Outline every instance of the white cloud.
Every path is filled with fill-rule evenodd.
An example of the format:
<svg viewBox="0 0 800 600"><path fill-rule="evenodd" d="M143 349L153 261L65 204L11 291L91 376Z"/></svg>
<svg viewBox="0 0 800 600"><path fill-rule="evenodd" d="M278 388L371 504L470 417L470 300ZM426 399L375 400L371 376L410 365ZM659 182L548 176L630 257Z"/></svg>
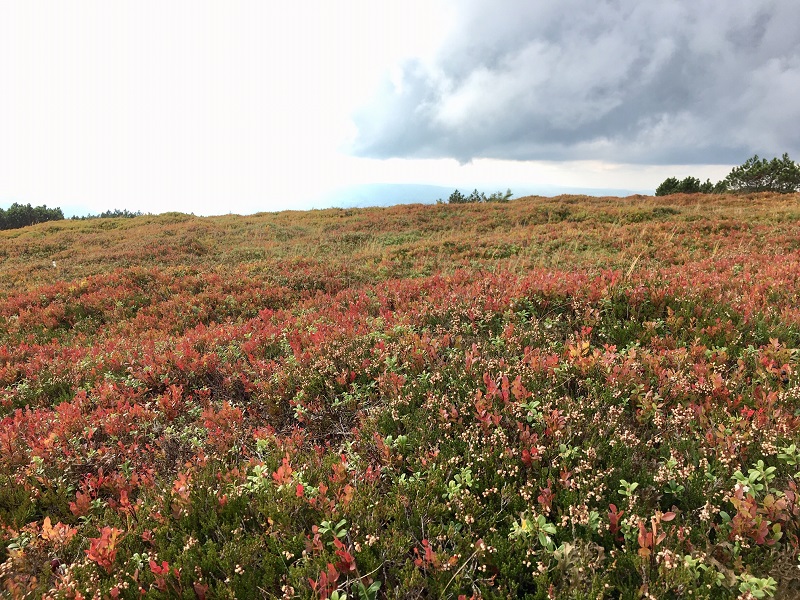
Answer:
<svg viewBox="0 0 800 600"><path fill-rule="evenodd" d="M688 43L704 44L697 36L679 39L665 31L655 36L641 26L650 19L682 20L688 11L684 2L653 6L637 3L629 12L631 39L641 44L653 37L652 50L643 57L627 52L613 14L594 9L583 11L584 1L519 3L505 10L486 1L420 0L392 3L356 0L285 3L233 0L225 3L206 0L31 1L0 3L0 207L19 201L97 212L113 208L159 212L170 210L214 214L317 206L331 189L370 183L408 183L498 189L543 185L653 189L666 176L683 174L679 170L622 166L609 170L602 161L575 161L570 147L594 158L609 157L619 142L606 131L587 138L579 135L596 114L613 115L626 100L619 86L647 87ZM727 99L763 122L763 140L769 143L783 112L771 109L797 89L797 64L777 61L762 71L763 82ZM644 153L676 128L690 141L704 140L719 123L663 109L640 121L642 128L626 140L633 153ZM766 21L763 56L779 55L787 45L772 38L795 35L785 20ZM572 132L572 140L551 140L544 153L531 139L547 130L544 121ZM720 46L737 20L732 17L708 32L707 53ZM380 150L357 158L347 154L356 138ZM585 54L581 33L592 28L595 53ZM755 94L768 80L773 86L762 106ZM501 158L527 158L535 151L548 162L497 160ZM743 57L719 57L727 73ZM704 167L685 174L715 177ZM626 80L634 64L642 81ZM543 34L530 37L532 19ZM681 89L664 91L680 97ZM760 65L760 55L747 60Z"/></svg>
<svg viewBox="0 0 800 600"><path fill-rule="evenodd" d="M307 202L344 176L337 168L341 148L354 133L350 113L375 87L383 73L404 56L431 53L441 16L418 0L390 7L367 1L282 3L245 1L223 2L176 0L164 3L150 0L109 2L97 0L71 3L39 1L2 4L0 16L0 203L25 202L83 206L94 211L117 207L155 211L171 209L207 213L256 210ZM429 27L417 17L427 14Z"/></svg>

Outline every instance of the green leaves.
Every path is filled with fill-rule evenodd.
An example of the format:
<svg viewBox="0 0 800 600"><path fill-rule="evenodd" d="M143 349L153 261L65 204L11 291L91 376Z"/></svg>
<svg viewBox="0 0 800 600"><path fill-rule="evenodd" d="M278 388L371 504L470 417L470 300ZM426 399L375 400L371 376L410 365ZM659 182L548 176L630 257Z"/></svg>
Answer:
<svg viewBox="0 0 800 600"><path fill-rule="evenodd" d="M759 598L772 597L777 589L777 583L772 577L764 578L759 578L744 572L740 577L739 591L743 593L748 593L755 598Z"/></svg>
<svg viewBox="0 0 800 600"><path fill-rule="evenodd" d="M461 492L463 488L469 488L473 486L474 482L472 476L472 472L469 466L461 469L460 473L456 474L452 480L447 483L447 488L442 497L451 500L457 497Z"/></svg>
<svg viewBox="0 0 800 600"><path fill-rule="evenodd" d="M777 457L787 463L788 465L797 467L800 463L800 449L798 449L797 445L793 443L789 446L781 448L781 454L780 452ZM800 471L792 476L796 478L800 478Z"/></svg>
<svg viewBox="0 0 800 600"><path fill-rule="evenodd" d="M360 580L354 584L353 588L357 596L358 600L374 600L377 598L377 594L381 586L381 581L375 581L367 588Z"/></svg>
<svg viewBox="0 0 800 600"><path fill-rule="evenodd" d="M527 411L526 419L528 423L532 423L538 420L542 415L540 408L541 406L541 402L535 399L531 399L527 404L522 405Z"/></svg>
<svg viewBox="0 0 800 600"><path fill-rule="evenodd" d="M346 536L348 532L346 519L342 519L336 523L326 520L321 521L318 530L320 535L324 536L330 533L334 539L340 540Z"/></svg>
<svg viewBox="0 0 800 600"><path fill-rule="evenodd" d="M759 460L754 467L748 470L748 474L746 477L739 469L734 473L733 477L739 485L755 492L761 492L769 488L769 485L775 478L776 467L766 467L764 460Z"/></svg>
<svg viewBox="0 0 800 600"><path fill-rule="evenodd" d="M519 539L524 540L534 536L538 541L541 546L549 552L554 552L556 548L552 536L556 535L557 530L555 525L547 521L545 516L541 514L532 519L522 514L519 522L512 522L512 530L509 535L509 539Z"/></svg>
<svg viewBox="0 0 800 600"><path fill-rule="evenodd" d="M620 488L617 493L630 499L639 484L635 482L630 483L623 479L620 479Z"/></svg>
<svg viewBox="0 0 800 600"><path fill-rule="evenodd" d="M669 480L665 486L665 492L674 495L672 496L677 496L685 490L685 486L679 484L674 480Z"/></svg>

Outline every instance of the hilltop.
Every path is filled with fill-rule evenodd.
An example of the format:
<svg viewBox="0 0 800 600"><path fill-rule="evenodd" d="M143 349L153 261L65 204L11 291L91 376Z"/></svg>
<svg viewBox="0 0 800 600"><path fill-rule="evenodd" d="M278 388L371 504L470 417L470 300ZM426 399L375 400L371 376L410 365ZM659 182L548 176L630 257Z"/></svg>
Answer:
<svg viewBox="0 0 800 600"><path fill-rule="evenodd" d="M201 217L174 212L127 219L64 220L0 233L0 289L23 289L28 285L75 279L131 267L183 267L218 270L273 266L279 270L296 262L342 270L359 281L374 281L393 276L405 277L458 268L491 268L571 267L626 268L637 255L642 262L657 255L659 264L683 260L672 255L679 249L699 258L714 247L720 234L731 229L754 236L775 232L782 241L800 216L797 195L761 194L721 196L693 194L662 197L633 196L626 198L580 196L524 197L505 204L427 205L404 205L385 208L355 208ZM698 238L690 245L681 244L685 236Z"/></svg>

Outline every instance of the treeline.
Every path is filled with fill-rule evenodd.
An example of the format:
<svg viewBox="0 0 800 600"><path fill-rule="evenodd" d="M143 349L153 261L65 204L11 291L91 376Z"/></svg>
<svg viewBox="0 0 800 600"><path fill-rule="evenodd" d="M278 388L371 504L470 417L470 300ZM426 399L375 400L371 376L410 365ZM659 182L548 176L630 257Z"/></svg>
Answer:
<svg viewBox="0 0 800 600"><path fill-rule="evenodd" d="M65 219L61 208L49 208L45 205L34 207L29 204L25 205L14 203L7 209L0 208L0 230L6 230L19 228L43 222Z"/></svg>
<svg viewBox="0 0 800 600"><path fill-rule="evenodd" d="M656 190L655 196L662 196L679 193L741 193L764 192L793 193L800 190L800 166L790 158L785 152L782 157L769 160L760 158L756 154L740 166L733 168L726 178L714 184L708 179L703 184L699 179L690 176L680 180L674 177L670 177L660 184Z"/></svg>
<svg viewBox="0 0 800 600"><path fill-rule="evenodd" d="M45 205L34 207L30 204L25 205L14 203L7 209L0 208L0 230L15 229L49 221L61 220L65 219L62 208L49 208ZM132 218L144 215L141 211L134 211L114 209L97 214L70 217L74 220L82 220L102 218Z"/></svg>
<svg viewBox="0 0 800 600"><path fill-rule="evenodd" d="M144 215L141 211L137 211L133 212L126 209L122 210L118 209L110 210L97 214L92 214L81 216L74 216L70 218L73 220L82 220L102 218L132 218Z"/></svg>

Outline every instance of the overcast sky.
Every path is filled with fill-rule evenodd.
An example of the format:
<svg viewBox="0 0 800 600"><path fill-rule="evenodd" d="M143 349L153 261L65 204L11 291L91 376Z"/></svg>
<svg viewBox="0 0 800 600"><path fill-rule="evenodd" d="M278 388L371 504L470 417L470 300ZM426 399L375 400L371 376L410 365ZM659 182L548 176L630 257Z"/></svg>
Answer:
<svg viewBox="0 0 800 600"><path fill-rule="evenodd" d="M800 1L678 0L656 3L633 0L405 0L401 2L307 0L303 2L151 0L0 0L0 207L16 202L60 206L73 213L117 208L155 212L170 210L210 214L324 206L343 187L379 183L429 184L465 189L527 189L535 186L605 188L651 191L666 177L691 175L716 180L755 153L765 156L800 154Z"/></svg>

